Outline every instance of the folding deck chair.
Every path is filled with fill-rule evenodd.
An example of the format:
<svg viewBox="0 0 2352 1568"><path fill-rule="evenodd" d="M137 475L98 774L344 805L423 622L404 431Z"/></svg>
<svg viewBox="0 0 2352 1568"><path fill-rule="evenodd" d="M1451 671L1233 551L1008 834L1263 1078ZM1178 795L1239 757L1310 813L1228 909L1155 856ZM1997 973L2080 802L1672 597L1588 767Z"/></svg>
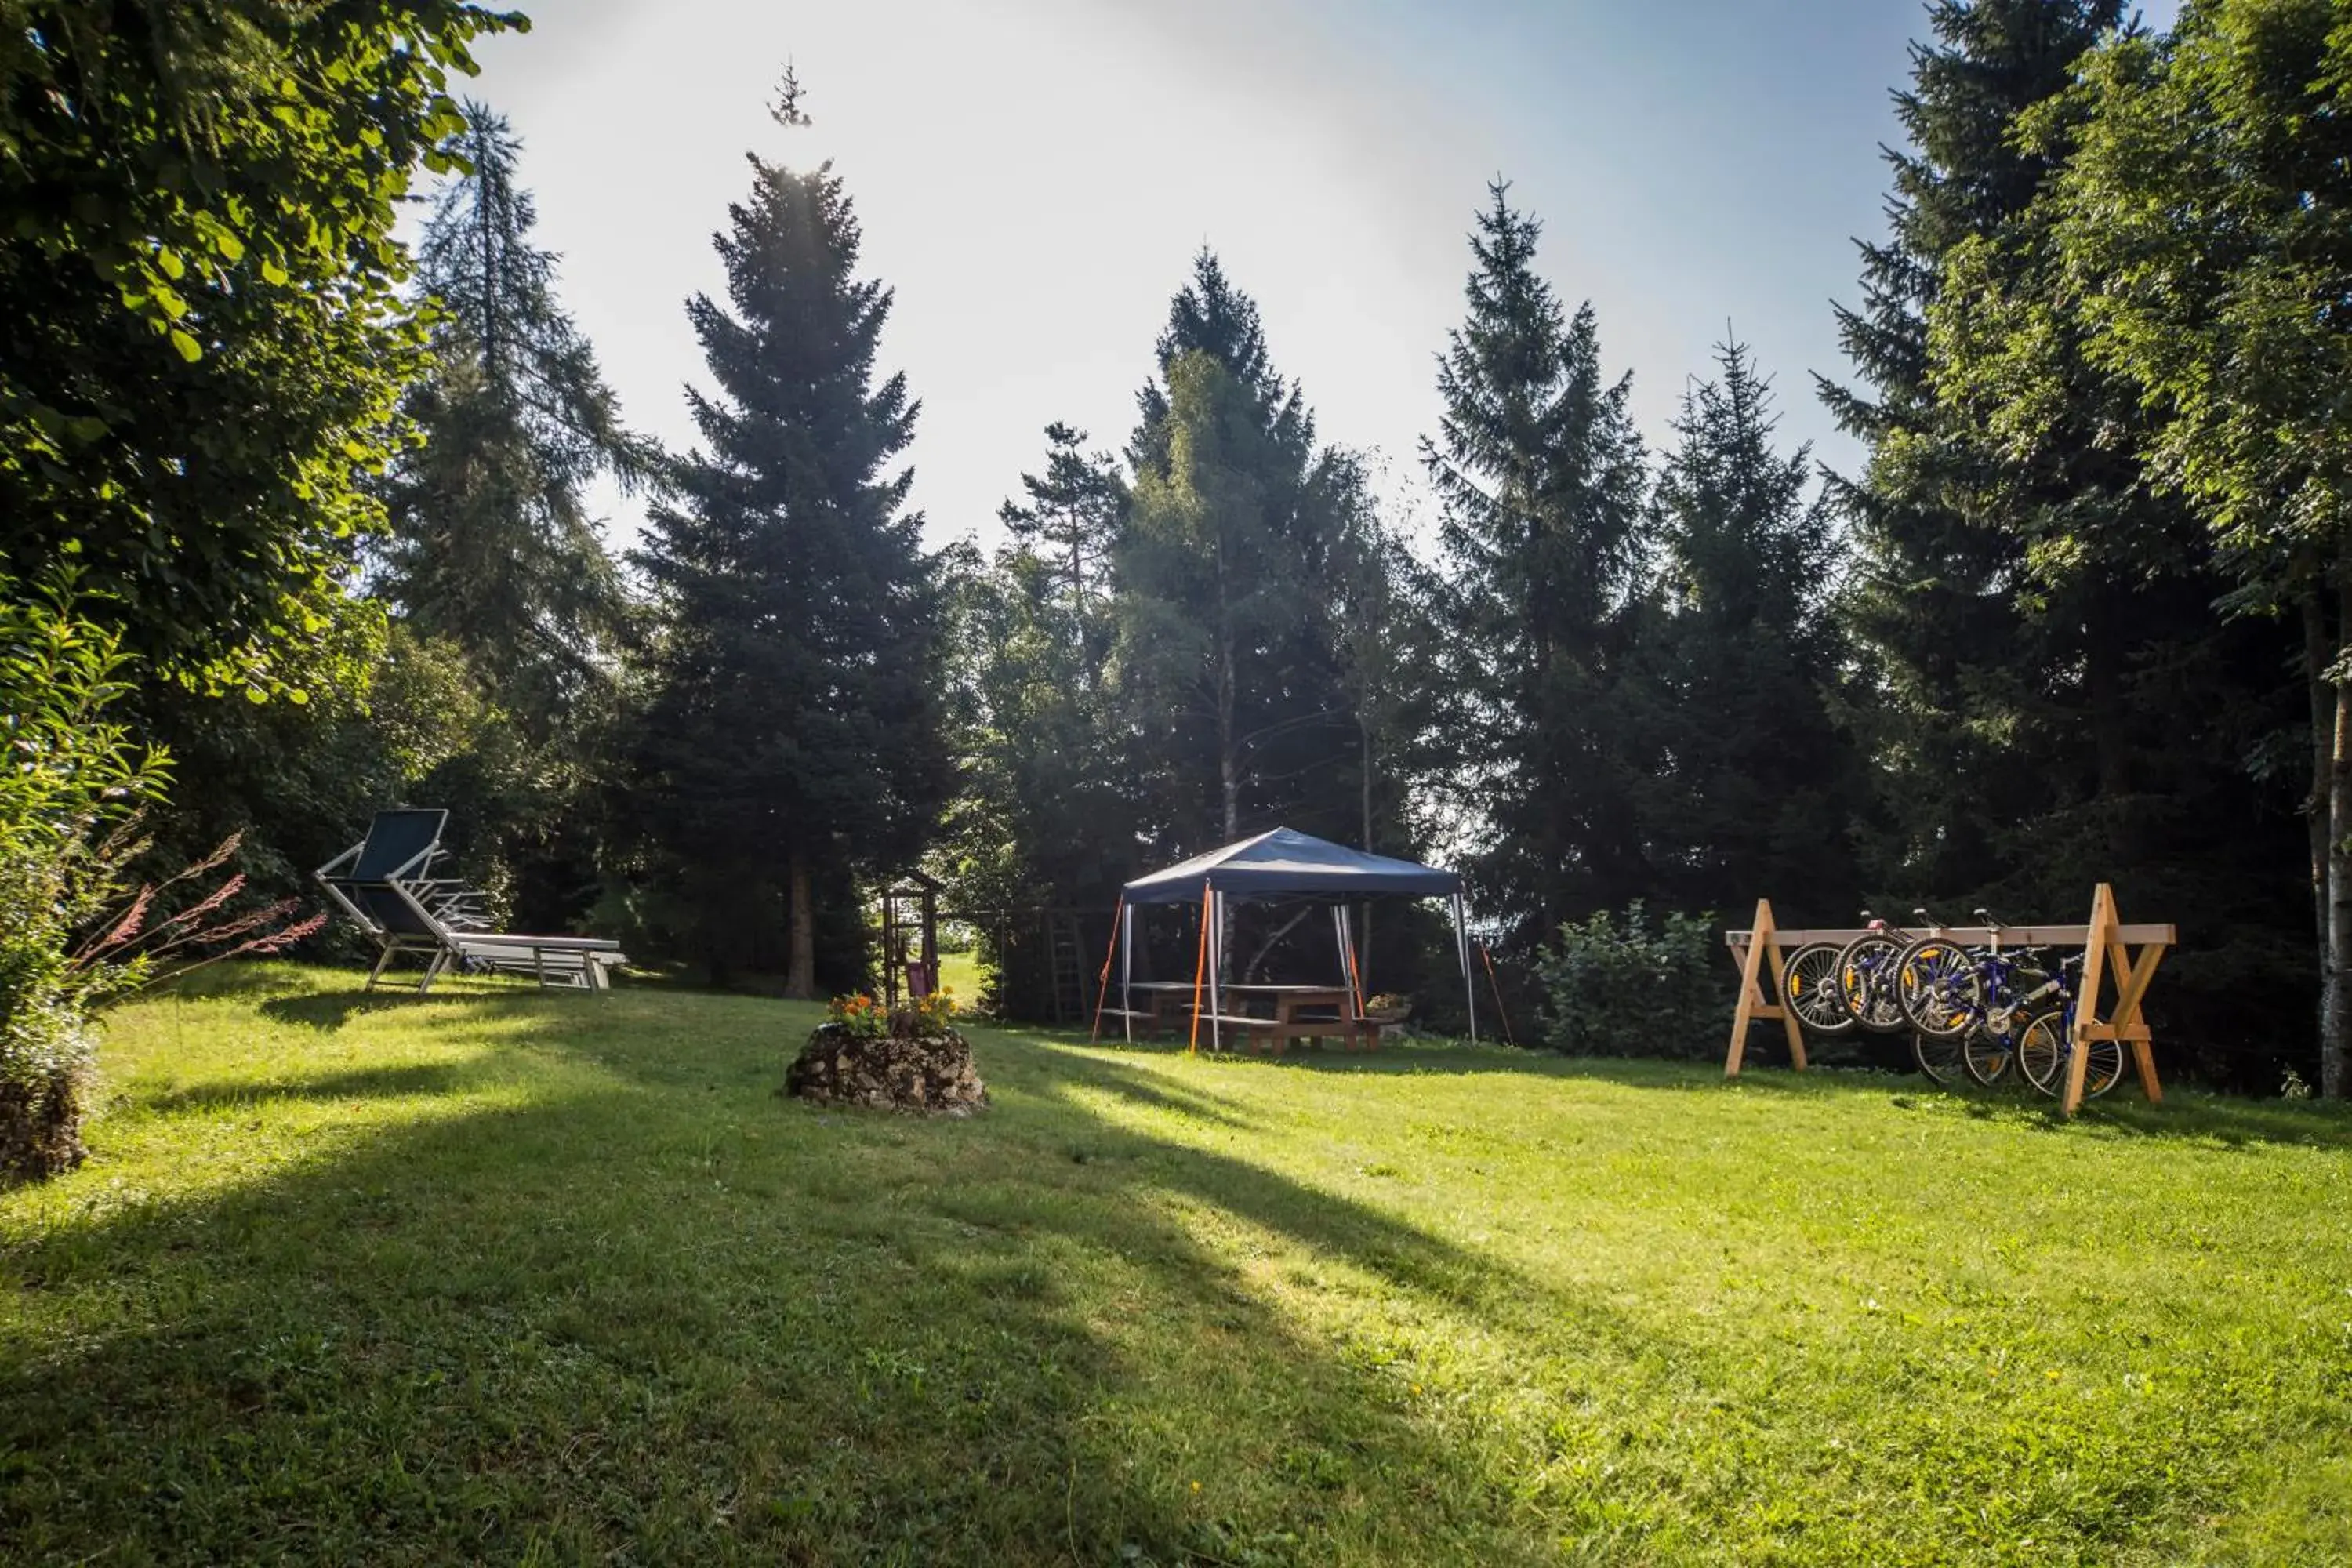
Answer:
<svg viewBox="0 0 2352 1568"><path fill-rule="evenodd" d="M479 929L478 896L453 879L430 876L448 813L439 808L379 811L366 837L313 873L334 901L376 942L380 954L366 981L370 989L401 954L416 954L425 961L416 989L422 994L443 971L457 964L531 975L542 985L606 991L611 969L626 962L616 942L600 939L489 932Z"/></svg>

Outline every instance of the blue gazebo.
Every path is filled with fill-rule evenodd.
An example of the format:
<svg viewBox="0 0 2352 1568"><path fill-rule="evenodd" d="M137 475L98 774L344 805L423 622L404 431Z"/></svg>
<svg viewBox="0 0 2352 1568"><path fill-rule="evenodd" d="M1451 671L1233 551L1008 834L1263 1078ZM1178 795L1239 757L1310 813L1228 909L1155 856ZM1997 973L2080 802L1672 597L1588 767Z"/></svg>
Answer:
<svg viewBox="0 0 2352 1568"><path fill-rule="evenodd" d="M1457 872L1361 851L1283 827L1277 827L1136 879L1125 885L1114 920L1113 941L1119 970L1120 1009L1131 1038L1132 909L1152 905L1192 903L1202 906L1201 955L1192 989L1195 1040L1204 986L1208 994L1213 1048L1222 1043L1221 1026L1226 1020L1221 958L1226 906L1233 902L1293 898L1331 900L1343 984L1361 1009L1348 903L1370 897L1446 898L1449 901L1475 1043L1476 1026L1463 879Z"/></svg>

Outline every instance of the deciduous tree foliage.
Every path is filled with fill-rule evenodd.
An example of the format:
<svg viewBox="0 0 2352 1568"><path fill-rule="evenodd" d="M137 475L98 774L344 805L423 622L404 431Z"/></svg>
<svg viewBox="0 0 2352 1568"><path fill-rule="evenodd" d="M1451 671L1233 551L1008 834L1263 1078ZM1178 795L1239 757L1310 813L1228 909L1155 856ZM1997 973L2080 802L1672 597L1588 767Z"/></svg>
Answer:
<svg viewBox="0 0 2352 1568"><path fill-rule="evenodd" d="M2091 58L2081 89L2034 127L2044 145L2072 148L2052 205L2059 295L2080 301L2084 356L2129 383L2150 419L2147 446L2158 477L2188 498L2236 584L2233 609L2296 616L2310 697L2310 842L2322 950L2321 1061L2327 1093L2352 1092L2352 451L2346 439L2352 338L2344 312L2352 278L2352 25L2329 0L2190 0L2169 38L2120 37ZM2051 377L2026 380L2043 404Z"/></svg>
<svg viewBox="0 0 2352 1568"><path fill-rule="evenodd" d="M517 177L520 146L505 120L479 104L467 104L467 128L457 144L467 167L443 185L419 245L418 293L430 303L434 371L414 389L404 407L422 440L396 464L386 488L392 527L375 588L420 635L450 638L473 660L481 679L541 739L560 724L583 687L604 679L625 606L617 573L589 509L588 486L608 474L632 487L652 475L656 453L625 428L591 348L558 300L555 256L531 243L535 204Z"/></svg>
<svg viewBox="0 0 2352 1568"><path fill-rule="evenodd" d="M192 681L245 683L258 696L281 684L272 649L318 636L337 611L355 539L381 515L361 481L394 448L397 397L421 364L420 340L399 292L407 260L392 237L398 205L420 161L437 164L462 120L443 90L450 70L471 71L470 40L521 20L456 0L351 0L300 7L263 0L112 0L66 5L13 0L0 9L0 563L37 574L64 554L79 560L85 590L110 596L129 653Z"/></svg>
<svg viewBox="0 0 2352 1568"><path fill-rule="evenodd" d="M827 163L803 174L753 156L753 185L716 242L729 279L725 301L697 295L688 309L716 386L688 395L704 446L677 466L675 502L655 510L639 561L656 593L659 624L644 655L648 693L628 807L656 854L655 869L695 891L684 901L701 957L722 969L741 927L790 911L789 994L814 994L818 889L848 870L889 870L911 862L930 836L951 781L940 723L940 584L919 542L921 518L904 508L912 470L889 471L911 439L917 410L901 374L877 380L876 360L892 295L880 282L856 276L860 233L846 187ZM793 121L797 89L788 78L782 120Z"/></svg>

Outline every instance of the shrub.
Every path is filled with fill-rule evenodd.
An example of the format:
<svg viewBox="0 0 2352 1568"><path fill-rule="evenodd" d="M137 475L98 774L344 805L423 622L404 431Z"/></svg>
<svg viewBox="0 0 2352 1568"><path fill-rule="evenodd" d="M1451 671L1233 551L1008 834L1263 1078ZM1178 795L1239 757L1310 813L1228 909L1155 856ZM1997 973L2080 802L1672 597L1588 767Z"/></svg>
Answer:
<svg viewBox="0 0 2352 1568"><path fill-rule="evenodd" d="M129 691L117 638L79 616L69 581L28 596L0 577L0 1181L39 1179L70 1168L84 1157L79 1133L95 1055L93 1015L108 999L223 957L279 951L316 931L324 916L297 921L295 900L238 904L246 879L235 873L212 881L239 847L236 836L173 877L128 890L127 868L150 847L139 833L142 808L160 796L169 764L163 752L133 747L126 726L107 721L105 711Z"/></svg>
<svg viewBox="0 0 2352 1568"><path fill-rule="evenodd" d="M0 741L8 754L0 773L0 1180L43 1177L78 1163L82 1154L79 1131L94 1051L89 1014L110 995L138 983L140 965L78 956L74 935L105 915L122 864L138 847L131 835L138 807L160 792L168 764L163 755L134 749L123 726L104 721L103 711L130 689L120 677L126 660L114 637L78 616L69 586L25 596L11 581L0 577Z"/></svg>
<svg viewBox="0 0 2352 1568"><path fill-rule="evenodd" d="M1604 911L1561 928L1558 948L1540 955L1536 967L1545 995L1543 1017L1546 1043L1553 1049L1575 1055L1643 1056L1695 1058L1707 1055L1727 1015L1732 983L1717 951L1713 917L1670 913L1654 923L1638 900L1618 917Z"/></svg>

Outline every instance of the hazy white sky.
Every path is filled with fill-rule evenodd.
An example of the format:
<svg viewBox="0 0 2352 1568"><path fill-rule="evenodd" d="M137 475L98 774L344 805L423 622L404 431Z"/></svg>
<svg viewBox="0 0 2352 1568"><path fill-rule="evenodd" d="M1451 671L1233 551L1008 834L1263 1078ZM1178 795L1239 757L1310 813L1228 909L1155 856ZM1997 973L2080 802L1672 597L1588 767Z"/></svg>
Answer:
<svg viewBox="0 0 2352 1568"><path fill-rule="evenodd" d="M883 355L924 405L912 460L931 539L996 538L995 506L1038 461L1045 422L1069 419L1112 450L1123 444L1168 300L1204 242L1261 305L1276 364L1304 384L1326 439L1381 452L1407 470L1436 415L1433 357L1460 317L1470 222L1496 174L1546 223L1542 266L1567 301L1593 300L1610 369L1633 371L1636 414L1654 442L1729 321L1779 382L1786 435L1843 467L1858 454L1829 426L1806 373L1843 374L1829 301L1856 297L1852 237L1879 233L1885 177L1877 145L1897 135L1888 100L1925 13L1914 0L522 0L535 30L485 45L473 92L509 115L526 143L521 173L539 198L541 242L563 254L562 288L635 424L681 447L694 438L680 389L704 376L682 301L722 284L709 238L747 185L746 150L802 167L830 157L849 184L866 230L865 267L898 291ZM814 129L786 134L764 113L786 56L796 61Z"/></svg>

